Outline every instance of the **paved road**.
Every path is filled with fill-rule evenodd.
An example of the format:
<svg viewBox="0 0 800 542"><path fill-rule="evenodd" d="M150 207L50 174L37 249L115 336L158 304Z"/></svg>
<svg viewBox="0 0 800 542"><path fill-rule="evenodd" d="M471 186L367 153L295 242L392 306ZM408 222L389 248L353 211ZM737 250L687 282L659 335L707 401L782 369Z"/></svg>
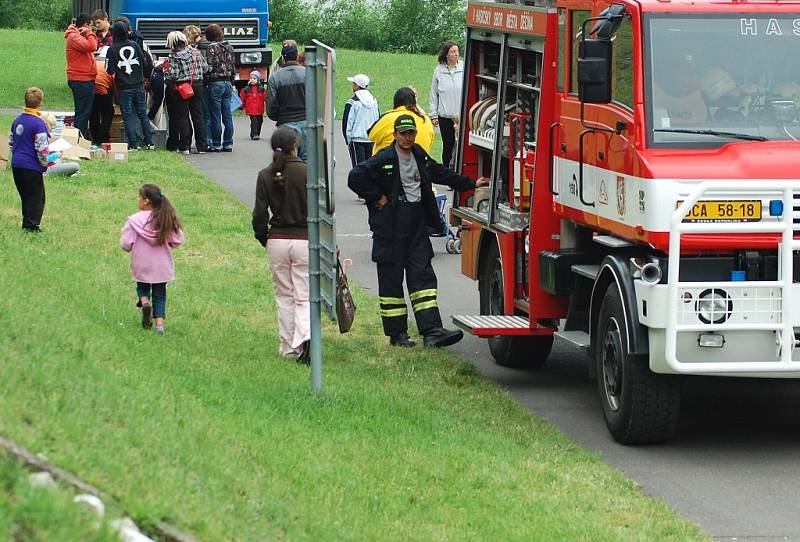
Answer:
<svg viewBox="0 0 800 542"><path fill-rule="evenodd" d="M476 365L485 376L497 382L534 413L548 419L569 436L600 454L603 459L637 482L645 492L664 501L718 539L800 540L800 383L692 378L685 386L680 434L667 445L632 448L614 444L605 428L594 383L587 378L587 359L580 350L557 342L546 368L538 373L505 369L492 363L485 341L468 337L452 349ZM271 126L265 126L264 140L253 142L248 139L248 119L236 117L235 153L222 155L191 155L189 160L245 204L252 207L256 173L271 160L267 136ZM349 274L355 282L374 293L378 288L374 268L370 261L365 209L345 186L349 162L339 133L337 149L337 227L342 254L356 262ZM443 239L434 239L434 264L439 278L440 304L446 322L451 314L477 314L477 284L459 274L459 257L446 253Z"/></svg>

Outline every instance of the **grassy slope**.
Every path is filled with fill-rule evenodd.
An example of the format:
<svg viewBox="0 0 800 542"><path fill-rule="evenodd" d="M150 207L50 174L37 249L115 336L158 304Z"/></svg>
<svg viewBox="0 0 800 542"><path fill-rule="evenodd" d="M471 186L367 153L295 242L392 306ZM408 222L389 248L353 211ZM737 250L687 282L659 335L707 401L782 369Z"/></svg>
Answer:
<svg viewBox="0 0 800 542"><path fill-rule="evenodd" d="M25 89L30 86L40 86L45 92L47 109L72 108L72 96L66 84L66 78L63 34L56 32L31 31L0 29L0 73L14 75L0 79L0 107L20 107ZM337 103L343 104L352 95L351 84L345 78L358 73L367 73L372 80L371 89L384 110L390 108L394 91L401 86L415 86L420 94L420 105L427 110L428 106L428 94L435 61L434 56L367 52L341 49L337 51L337 80L336 91ZM279 45L273 43L272 48L279 53ZM336 111L341 115L341 104Z"/></svg>
<svg viewBox="0 0 800 542"><path fill-rule="evenodd" d="M73 109L72 95L66 83L64 44L63 34L56 32L29 31L0 29L0 74L13 74L13 76L0 78L0 107L21 108L24 90L30 86L40 86L45 93L45 110ZM351 84L345 79L357 73L367 73L372 81L370 88L377 98L382 111L392 108L392 95L401 86L414 86L420 95L419 102L423 109L428 110L428 96L435 58L429 55L367 52L341 49L337 51L336 113L341 117L345 101L352 95ZM432 155L437 158L441 156L441 141L437 136ZM271 48L279 54L280 46L274 43Z"/></svg>
<svg viewBox="0 0 800 542"><path fill-rule="evenodd" d="M94 518L90 513L72 502L73 493L63 488L44 488L31 486L28 480L29 472L0 452L0 538L7 540L65 541L108 542L119 541L118 537L110 531L106 524L99 530L95 530L92 525Z"/></svg>
<svg viewBox="0 0 800 542"><path fill-rule="evenodd" d="M127 166L85 161L80 178L49 180L44 237L30 237L18 232L18 200L8 172L0 174L0 281L5 286L0 302L0 351L6 353L0 367L0 431L116 495L140 522L165 517L207 540L314 539L483 539L684 540L702 537L696 527L674 516L664 505L641 494L635 485L525 410L494 385L483 380L470 365L442 352L388 351L380 333L375 300L357 291L358 317L355 331L342 337L326 326L324 396L310 395L308 370L278 358L274 302L263 252L249 234L248 211L172 153L138 153ZM134 211L136 188L143 179L159 182L183 215L188 241L176 254L179 279L169 290L167 336L160 338L139 328L126 255L117 248L118 231L126 215Z"/></svg>

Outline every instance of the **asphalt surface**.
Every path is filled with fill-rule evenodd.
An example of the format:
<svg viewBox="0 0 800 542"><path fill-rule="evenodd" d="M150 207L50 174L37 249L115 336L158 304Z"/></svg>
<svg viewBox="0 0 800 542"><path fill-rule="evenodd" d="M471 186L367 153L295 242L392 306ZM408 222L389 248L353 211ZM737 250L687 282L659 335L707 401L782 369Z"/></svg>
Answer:
<svg viewBox="0 0 800 542"><path fill-rule="evenodd" d="M557 341L545 369L535 372L512 370L494 365L484 340L468 337L450 349L476 365L485 376L505 388L517 401L602 457L608 463L638 483L644 492L666 502L683 516L698 523L703 530L719 540L800 540L800 382L693 378L685 381L679 434L672 442L658 446L626 447L614 443L605 427L595 383L587 378L588 359L581 350ZM252 209L257 172L271 161L268 137L274 123L266 120L261 141L249 141L249 120L245 117L235 117L236 133L233 154L190 155L189 161ZM339 130L336 145L336 213L338 240L342 255L355 263L348 273L351 280L376 295L377 281L369 250L371 246L364 207L346 187L346 176L351 164ZM478 284L460 274L460 256L446 254L444 239L432 239L436 256L433 261L439 281L439 303L446 326L452 314L478 314Z"/></svg>

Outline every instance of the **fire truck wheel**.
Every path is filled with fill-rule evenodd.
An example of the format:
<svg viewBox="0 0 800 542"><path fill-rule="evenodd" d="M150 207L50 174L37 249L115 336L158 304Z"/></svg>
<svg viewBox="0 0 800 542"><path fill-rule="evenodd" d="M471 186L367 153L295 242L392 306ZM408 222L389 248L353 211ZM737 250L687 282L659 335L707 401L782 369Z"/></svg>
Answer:
<svg viewBox="0 0 800 542"><path fill-rule="evenodd" d="M615 440L623 444L644 444L668 441L676 430L679 412L680 394L679 382L674 376L657 374L650 371L646 357L634 355L628 352L626 321L621 298L616 284L612 282L606 291L599 314L596 355L597 382L607 426Z"/></svg>
<svg viewBox="0 0 800 542"><path fill-rule="evenodd" d="M498 335L488 339L490 351L497 364L505 367L525 369L540 369L548 359L553 343L553 336L508 336ZM503 282L501 262L496 245L489 255L489 263L486 276L479 281L480 299L481 315L505 315L503 304Z"/></svg>

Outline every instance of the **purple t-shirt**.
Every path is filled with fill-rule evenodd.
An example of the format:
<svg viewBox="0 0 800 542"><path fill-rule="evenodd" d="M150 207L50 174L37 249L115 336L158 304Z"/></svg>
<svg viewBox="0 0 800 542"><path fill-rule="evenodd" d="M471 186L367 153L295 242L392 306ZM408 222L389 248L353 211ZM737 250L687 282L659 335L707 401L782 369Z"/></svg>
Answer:
<svg viewBox="0 0 800 542"><path fill-rule="evenodd" d="M11 166L15 167L33 170L39 172L45 172L48 152L48 140L49 134L46 124L42 118L28 113L22 113L13 122L11 128L9 142L12 152Z"/></svg>

